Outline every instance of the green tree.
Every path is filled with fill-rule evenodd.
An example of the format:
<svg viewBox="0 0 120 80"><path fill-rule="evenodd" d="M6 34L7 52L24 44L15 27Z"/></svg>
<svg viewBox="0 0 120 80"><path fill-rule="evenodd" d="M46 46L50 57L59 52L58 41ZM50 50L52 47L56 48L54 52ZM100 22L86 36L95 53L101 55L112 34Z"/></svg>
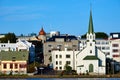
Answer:
<svg viewBox="0 0 120 80"><path fill-rule="evenodd" d="M6 42L10 41L10 43L16 43L16 39L17 39L15 34L13 33L9 33L5 35L5 37L0 39L1 43L8 43Z"/></svg>
<svg viewBox="0 0 120 80"><path fill-rule="evenodd" d="M97 38L104 39L108 38L108 35L106 33L102 32L97 32L95 33L96 37ZM81 38L86 38L86 35L87 33L83 35L82 34Z"/></svg>
<svg viewBox="0 0 120 80"><path fill-rule="evenodd" d="M72 71L72 67L67 64L65 64L65 65L64 69L65 67L65 72L66 74L70 74Z"/></svg>

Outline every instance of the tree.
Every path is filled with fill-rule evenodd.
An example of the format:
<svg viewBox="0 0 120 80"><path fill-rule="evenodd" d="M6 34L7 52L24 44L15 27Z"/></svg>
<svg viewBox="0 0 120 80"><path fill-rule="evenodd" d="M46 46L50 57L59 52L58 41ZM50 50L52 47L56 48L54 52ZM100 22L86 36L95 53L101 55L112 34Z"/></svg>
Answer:
<svg viewBox="0 0 120 80"><path fill-rule="evenodd" d="M97 32L95 33L96 37L97 38L104 39L108 38L108 35L106 33L102 32ZM83 35L82 34L81 38L86 38L86 35L87 33Z"/></svg>
<svg viewBox="0 0 120 80"><path fill-rule="evenodd" d="M72 72L72 67L67 64L66 63L64 69L65 67L65 73L68 74Z"/></svg>
<svg viewBox="0 0 120 80"><path fill-rule="evenodd" d="M5 35L5 37L0 39L1 43L8 43L6 42L10 41L10 43L16 43L16 39L17 39L15 34L13 33L9 33Z"/></svg>

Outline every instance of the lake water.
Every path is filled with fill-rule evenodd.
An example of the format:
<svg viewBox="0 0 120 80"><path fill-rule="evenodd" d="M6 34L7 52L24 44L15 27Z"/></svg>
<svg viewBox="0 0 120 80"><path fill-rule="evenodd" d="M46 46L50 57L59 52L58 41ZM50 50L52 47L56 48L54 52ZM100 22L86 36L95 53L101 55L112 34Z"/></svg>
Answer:
<svg viewBox="0 0 120 80"><path fill-rule="evenodd" d="M120 78L28 78L26 79L0 79L1 80L120 80Z"/></svg>

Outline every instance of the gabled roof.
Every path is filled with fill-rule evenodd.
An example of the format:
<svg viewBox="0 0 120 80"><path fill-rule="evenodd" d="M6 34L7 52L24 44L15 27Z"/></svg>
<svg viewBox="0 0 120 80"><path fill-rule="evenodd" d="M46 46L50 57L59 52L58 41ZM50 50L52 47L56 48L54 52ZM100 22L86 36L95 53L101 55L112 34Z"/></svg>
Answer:
<svg viewBox="0 0 120 80"><path fill-rule="evenodd" d="M20 61L24 60L28 60L28 53L29 55L28 51L3 51L1 52L0 53L0 60L6 61L17 60L19 61L22 60Z"/></svg>
<svg viewBox="0 0 120 80"><path fill-rule="evenodd" d="M86 57L82 59L84 60L98 60L99 58L95 56L86 56Z"/></svg>
<svg viewBox="0 0 120 80"><path fill-rule="evenodd" d="M93 23L92 16L92 11L90 11L90 12L89 25L88 31L89 35L90 33L94 33Z"/></svg>

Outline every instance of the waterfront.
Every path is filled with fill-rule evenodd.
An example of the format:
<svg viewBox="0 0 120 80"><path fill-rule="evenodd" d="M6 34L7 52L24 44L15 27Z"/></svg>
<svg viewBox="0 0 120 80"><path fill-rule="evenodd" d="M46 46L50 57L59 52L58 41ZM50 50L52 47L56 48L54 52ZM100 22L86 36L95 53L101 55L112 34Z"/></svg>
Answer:
<svg viewBox="0 0 120 80"><path fill-rule="evenodd" d="M17 80L120 80L120 78L32 78L20 79L16 78L18 79ZM16 79L10 78L11 79L7 78L5 79L0 79L1 80L16 80Z"/></svg>

